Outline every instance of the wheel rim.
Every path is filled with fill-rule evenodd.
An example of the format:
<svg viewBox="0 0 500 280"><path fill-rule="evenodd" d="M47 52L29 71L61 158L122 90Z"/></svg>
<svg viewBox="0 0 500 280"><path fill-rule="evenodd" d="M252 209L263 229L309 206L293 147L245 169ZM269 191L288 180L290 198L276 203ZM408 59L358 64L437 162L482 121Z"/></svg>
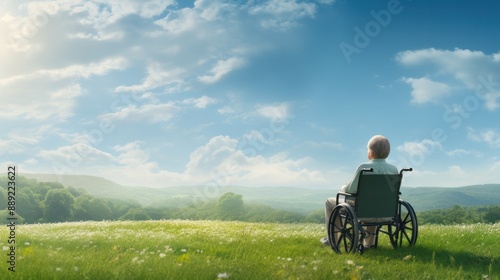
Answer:
<svg viewBox="0 0 500 280"><path fill-rule="evenodd" d="M357 249L359 234L357 222L352 211L348 208L342 205L340 205L333 209L330 219L329 230L329 238L331 246L334 251L338 253L347 253L355 251L355 247Z"/></svg>
<svg viewBox="0 0 500 280"><path fill-rule="evenodd" d="M416 242L418 234L418 228L417 219L414 211L410 204L404 201L400 201L398 205L398 215L397 215L394 223L388 227L390 237L392 245L396 248L408 245L409 246L413 246Z"/></svg>

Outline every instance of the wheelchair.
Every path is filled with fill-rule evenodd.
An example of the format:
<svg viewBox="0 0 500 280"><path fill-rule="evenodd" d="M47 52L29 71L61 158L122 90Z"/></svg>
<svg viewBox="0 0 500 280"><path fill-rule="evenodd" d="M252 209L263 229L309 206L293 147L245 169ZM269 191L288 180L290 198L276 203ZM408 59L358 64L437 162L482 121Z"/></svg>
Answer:
<svg viewBox="0 0 500 280"><path fill-rule="evenodd" d="M378 237L380 233L387 234L394 249L405 246L412 246L416 244L418 233L418 226L416 214L410 203L400 199L400 187L404 171L412 171L412 168L403 169L397 174L367 174L373 172L373 168L364 168L360 172L357 194L339 192L336 198L337 204L331 213L328 228L328 238L331 248L337 253L358 253L363 254L364 250L363 241L369 234L375 234L374 248L378 247ZM366 226L376 227L376 232L370 233L365 230ZM341 197L343 202L339 203Z"/></svg>

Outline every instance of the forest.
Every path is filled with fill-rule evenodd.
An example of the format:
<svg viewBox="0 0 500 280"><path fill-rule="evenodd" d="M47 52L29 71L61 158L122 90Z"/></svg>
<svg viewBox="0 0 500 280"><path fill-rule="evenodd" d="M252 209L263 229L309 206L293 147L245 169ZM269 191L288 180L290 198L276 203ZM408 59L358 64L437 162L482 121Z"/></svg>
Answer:
<svg viewBox="0 0 500 280"><path fill-rule="evenodd" d="M123 200L94 197L81 188L66 187L58 182L41 182L23 177L18 177L16 181L15 206L18 222L25 223L47 223L71 221L131 220L187 219L192 220L233 220L255 222L295 223L303 222L318 223L324 223L324 211L319 204L318 209L307 214L298 213L273 208L267 205L254 203L245 203L242 195L231 192L226 192L216 199L197 202L185 207L169 207L168 205L151 207L143 207L139 202L132 200ZM465 207L457 205L451 208L426 211L417 213L419 224L454 224L495 223L500 221L500 205ZM9 213L7 209L8 195L6 186L8 181L6 177L0 177L0 210L0 219L5 221Z"/></svg>

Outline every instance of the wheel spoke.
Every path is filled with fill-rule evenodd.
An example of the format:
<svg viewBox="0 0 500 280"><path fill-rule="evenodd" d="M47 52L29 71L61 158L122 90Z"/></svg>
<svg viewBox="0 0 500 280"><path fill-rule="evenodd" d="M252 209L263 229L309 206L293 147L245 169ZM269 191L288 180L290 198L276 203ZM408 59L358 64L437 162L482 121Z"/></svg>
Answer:
<svg viewBox="0 0 500 280"><path fill-rule="evenodd" d="M349 206L339 205L332 211L332 215L330 220L329 237L331 241L331 245L333 250L338 253L345 253L352 252L357 243L357 237L356 235L358 231L357 227L355 227L357 220L354 219L353 213Z"/></svg>
<svg viewBox="0 0 500 280"><path fill-rule="evenodd" d="M404 231L403 229L402 234L403 235L405 236L407 241L409 242L407 243L411 243L411 239L408 235L405 229Z"/></svg>
<svg viewBox="0 0 500 280"><path fill-rule="evenodd" d="M400 201L398 205L398 213L392 223L388 225L388 233L392 244L394 248L401 247L405 245L411 246L415 244L417 239L418 231L418 226L415 214L413 209L410 204L404 201Z"/></svg>

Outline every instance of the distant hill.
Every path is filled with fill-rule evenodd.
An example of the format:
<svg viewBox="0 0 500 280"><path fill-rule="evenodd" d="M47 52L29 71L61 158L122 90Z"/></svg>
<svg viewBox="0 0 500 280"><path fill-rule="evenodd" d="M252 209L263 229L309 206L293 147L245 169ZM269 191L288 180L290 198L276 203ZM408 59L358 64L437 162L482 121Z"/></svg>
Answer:
<svg viewBox="0 0 500 280"><path fill-rule="evenodd" d="M52 181L59 182L68 187L81 188L94 196L127 200L135 200L145 206L172 208L185 206L197 201L216 199L225 192L232 192L243 195L244 201L248 203L259 203L268 205L274 208L297 212L305 213L323 208L325 199L336 194L337 189L312 189L289 187L254 187L232 186L184 186L160 188L138 187L124 186L100 177L81 175L26 174L22 175L26 177L44 182ZM403 198L412 204L416 212L420 212L429 210L450 208L455 205L468 206L495 205L500 204L500 184L490 184L451 188L430 187L402 188Z"/></svg>
<svg viewBox="0 0 500 280"><path fill-rule="evenodd" d="M406 188L402 189L403 199L409 201L414 207L416 211L424 211L429 210L449 208L457 205L466 206L496 205L500 204L500 184L488 184L484 185L476 185L452 188L428 187Z"/></svg>

